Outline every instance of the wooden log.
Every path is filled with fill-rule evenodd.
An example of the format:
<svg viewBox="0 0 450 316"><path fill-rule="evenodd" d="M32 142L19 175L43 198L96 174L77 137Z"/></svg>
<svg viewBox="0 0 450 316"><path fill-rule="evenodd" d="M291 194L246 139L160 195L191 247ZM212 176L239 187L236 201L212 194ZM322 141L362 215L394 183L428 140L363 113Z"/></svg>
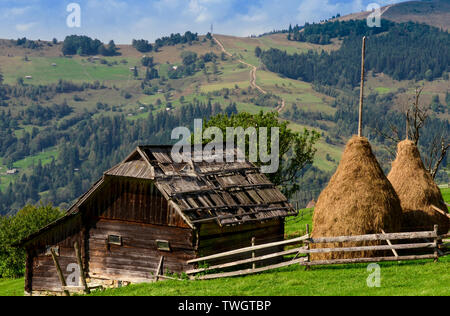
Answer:
<svg viewBox="0 0 450 316"><path fill-rule="evenodd" d="M191 279L203 280L207 280L221 278L229 277L240 276L259 273L288 266L297 264L303 261L304 261L304 257L299 259L293 260L290 261L264 267L255 269L240 270L240 271L222 273L207 275L199 277L191 277Z"/></svg>
<svg viewBox="0 0 450 316"><path fill-rule="evenodd" d="M251 244L252 247L256 246L255 245L255 237L252 237ZM252 257L253 259L257 256L256 255L255 251L252 251ZM252 265L252 269L256 269L256 266L255 261Z"/></svg>
<svg viewBox="0 0 450 316"><path fill-rule="evenodd" d="M155 280L158 281L161 275L160 274L161 270L163 266L164 256L161 256L157 269L155 275Z"/></svg>
<svg viewBox="0 0 450 316"><path fill-rule="evenodd" d="M238 254L247 253L253 251L270 248L278 246L293 244L298 243L304 241L309 237L307 236L302 236L304 237L300 237L288 240L260 245L252 247L243 248L226 252L213 255L205 257L195 259L187 261L188 264L196 263L209 260L227 257Z"/></svg>
<svg viewBox="0 0 450 316"><path fill-rule="evenodd" d="M437 244L433 243L420 243L416 244L408 244L390 245L368 246L353 247L337 248L323 248L311 249L304 252L305 253L323 253L346 252L352 252L369 251L392 250L412 249L431 248L435 248ZM400 256L395 256L398 257Z"/></svg>
<svg viewBox="0 0 450 316"><path fill-rule="evenodd" d="M65 280L61 269L57 258L55 252L53 248L50 248L52 258L56 268L58 277L60 281L62 290L64 296L70 296L69 292L66 290L63 289L67 286L67 285Z"/></svg>
<svg viewBox="0 0 450 316"><path fill-rule="evenodd" d="M78 242L75 242L74 245L75 253L77 258L77 262L79 266L80 270L80 276L82 284L85 293L88 294L90 293L90 290L87 284L86 280L86 276L84 267L81 255L81 250Z"/></svg>
<svg viewBox="0 0 450 316"><path fill-rule="evenodd" d="M310 248L310 243L305 244L307 245L308 254L307 255L306 262L310 262L311 261L310 258L310 252L309 254ZM310 234L309 229L309 224L306 224L306 234L309 238ZM306 270L310 270L310 267L308 266L307 265Z"/></svg>
<svg viewBox="0 0 450 316"><path fill-rule="evenodd" d="M434 262L437 262L439 258L439 247L438 249L439 242L438 229L438 225L434 225L434 231L436 235L436 237L434 239L435 244L434 253Z"/></svg>
<svg viewBox="0 0 450 316"><path fill-rule="evenodd" d="M358 136L361 137L362 136L363 126L363 111L364 91L365 71L365 54L366 42L366 38L364 35L362 45L362 51L361 72L361 81L360 92L359 113L358 132Z"/></svg>
<svg viewBox="0 0 450 316"><path fill-rule="evenodd" d="M449 218L450 218L450 214L445 212L446 211L444 211L433 205L431 205L432 209L433 209L437 212Z"/></svg>
<svg viewBox="0 0 450 316"><path fill-rule="evenodd" d="M388 257L384 257L364 258L346 259L326 260L307 262L300 263L302 265L307 265L311 266L326 265L342 264L363 263L379 262L400 261L415 260L430 259L434 259L434 254L429 255L420 255L410 256Z"/></svg>
<svg viewBox="0 0 450 316"><path fill-rule="evenodd" d="M352 242L371 241L396 240L410 239L429 238L436 238L437 234L433 231L434 232L419 232L399 233L377 234L354 236L325 237L315 238L309 239L309 242L314 243L329 243Z"/></svg>
<svg viewBox="0 0 450 316"><path fill-rule="evenodd" d="M392 253L393 251L394 256L398 257L398 254L396 250L392 248ZM388 239L386 240L389 246L392 246L392 244L390 240ZM381 230L383 234L386 234L384 230Z"/></svg>
<svg viewBox="0 0 450 316"><path fill-rule="evenodd" d="M245 259L228 263L217 265L211 266L207 268L196 269L187 271L186 274L191 275L189 274L194 274L203 272L211 270L222 269L241 265L256 262L262 261L279 257L288 255L295 254L303 253L302 250L306 250L306 247L297 248L284 251L266 255L248 259Z"/></svg>

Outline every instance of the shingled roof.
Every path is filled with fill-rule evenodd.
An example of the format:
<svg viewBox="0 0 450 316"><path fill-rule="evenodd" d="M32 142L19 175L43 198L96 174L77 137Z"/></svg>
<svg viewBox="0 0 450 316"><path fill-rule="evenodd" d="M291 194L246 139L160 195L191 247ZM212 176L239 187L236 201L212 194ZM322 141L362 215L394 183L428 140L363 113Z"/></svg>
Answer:
<svg viewBox="0 0 450 316"><path fill-rule="evenodd" d="M259 170L256 166L247 161L241 162L237 161L237 149L225 150L222 154L226 157L234 157L234 162L209 162L204 156L202 162L196 162L192 159L188 159L187 162L179 163L173 161L171 151L173 146L140 146L125 160L105 173L105 176L115 176L154 180L157 187L167 200L174 202L182 213L184 218L192 224L211 222L217 222L220 226L256 221L262 221L290 216L297 214L284 195ZM195 157L196 152L192 149L191 157Z"/></svg>

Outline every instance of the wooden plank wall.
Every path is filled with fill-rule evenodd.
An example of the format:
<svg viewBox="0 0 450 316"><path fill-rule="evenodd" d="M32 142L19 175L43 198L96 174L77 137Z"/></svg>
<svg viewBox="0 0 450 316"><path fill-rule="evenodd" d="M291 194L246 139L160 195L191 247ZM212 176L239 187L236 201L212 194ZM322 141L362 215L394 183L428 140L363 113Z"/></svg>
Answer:
<svg viewBox="0 0 450 316"><path fill-rule="evenodd" d="M45 253L46 247L42 247L36 250L29 250L28 253L30 264L33 270L27 272L26 279L27 292L31 289L33 291L52 291L57 292L61 291L61 284L51 255L46 255ZM80 236L80 233L68 237L52 246L59 246L59 256L57 257L64 277L66 280L73 271L67 271L68 264L77 264L77 260L75 255L74 246L75 240L82 244ZM30 283L30 278L32 278Z"/></svg>
<svg viewBox="0 0 450 316"><path fill-rule="evenodd" d="M220 227L215 223L203 224L199 230L198 257L202 257L251 246L251 239L255 236L255 245L257 245L284 240L284 219L277 219L261 223L255 223L224 227ZM210 263L212 264L219 264L227 262L250 258L252 254L242 254L234 257L226 258L226 260L219 260ZM278 248L264 249L255 253L258 256L283 250Z"/></svg>
<svg viewBox="0 0 450 316"><path fill-rule="evenodd" d="M161 256L165 256L164 265L164 273L168 270L172 273L179 273L193 267L186 264L188 260L195 258L195 252L193 248L193 233L191 229L169 227L147 224L102 219L89 230L89 275L94 278L110 279L133 282L140 282L153 279L151 273L155 273ZM108 235L118 235L122 237L123 246L108 245L107 241ZM171 252L159 251L156 245L156 240L166 240L170 242Z"/></svg>
<svg viewBox="0 0 450 316"><path fill-rule="evenodd" d="M84 207L89 211L91 217L130 221L158 225L164 225L187 228L189 227L175 209L169 206L167 201L161 194L152 181L126 178L109 177L104 185L99 191L94 194L93 198L88 201Z"/></svg>

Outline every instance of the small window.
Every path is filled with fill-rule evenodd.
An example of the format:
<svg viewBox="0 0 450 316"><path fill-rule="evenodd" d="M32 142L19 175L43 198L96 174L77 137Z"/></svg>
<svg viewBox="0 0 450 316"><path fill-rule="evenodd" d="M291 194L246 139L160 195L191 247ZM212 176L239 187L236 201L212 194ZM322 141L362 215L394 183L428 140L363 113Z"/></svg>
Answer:
<svg viewBox="0 0 450 316"><path fill-rule="evenodd" d="M161 240L157 240L156 242L158 250L160 251L164 251L171 252L170 245L169 241Z"/></svg>
<svg viewBox="0 0 450 316"><path fill-rule="evenodd" d="M46 246L45 254L46 256L50 256L52 255L51 253L52 248L53 250L54 251L56 256L60 256L59 246Z"/></svg>
<svg viewBox="0 0 450 316"><path fill-rule="evenodd" d="M122 238L121 236L113 235L109 235L108 238L108 242L109 244L122 246Z"/></svg>

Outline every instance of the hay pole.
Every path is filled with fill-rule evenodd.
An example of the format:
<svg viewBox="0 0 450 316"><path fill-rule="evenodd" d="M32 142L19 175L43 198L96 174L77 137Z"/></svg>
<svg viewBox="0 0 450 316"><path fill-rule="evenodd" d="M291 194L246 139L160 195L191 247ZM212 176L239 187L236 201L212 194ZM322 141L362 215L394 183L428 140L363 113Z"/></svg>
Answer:
<svg viewBox="0 0 450 316"><path fill-rule="evenodd" d="M70 296L69 292L66 289L67 285L65 280L59 263L57 257L53 248L50 249L50 250L52 258L56 268L58 277L60 281L62 290L63 290L63 295L66 296Z"/></svg>
<svg viewBox="0 0 450 316"><path fill-rule="evenodd" d="M398 257L399 256L397 252L394 248L391 248L392 252L393 252L394 256ZM389 244L388 245L392 247L393 245L389 239L388 239L385 241ZM383 234L386 234L384 230L381 230Z"/></svg>
<svg viewBox="0 0 450 316"><path fill-rule="evenodd" d="M361 83L360 92L359 113L359 117L358 136L362 138L362 134L363 112L364 91L365 71L365 58L366 42L366 38L364 35L362 43L362 52L361 73Z"/></svg>

